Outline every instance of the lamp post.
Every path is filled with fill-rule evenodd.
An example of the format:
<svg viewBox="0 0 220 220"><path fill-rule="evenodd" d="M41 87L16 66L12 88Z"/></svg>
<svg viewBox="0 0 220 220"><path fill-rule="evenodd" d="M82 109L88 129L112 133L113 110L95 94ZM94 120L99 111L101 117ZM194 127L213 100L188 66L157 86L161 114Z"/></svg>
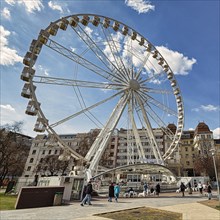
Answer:
<svg viewBox="0 0 220 220"><path fill-rule="evenodd" d="M215 149L214 148L210 149L210 150L212 154L213 161L215 173L217 184L217 199L220 200L220 196L219 187L218 177L216 165L215 160Z"/></svg>

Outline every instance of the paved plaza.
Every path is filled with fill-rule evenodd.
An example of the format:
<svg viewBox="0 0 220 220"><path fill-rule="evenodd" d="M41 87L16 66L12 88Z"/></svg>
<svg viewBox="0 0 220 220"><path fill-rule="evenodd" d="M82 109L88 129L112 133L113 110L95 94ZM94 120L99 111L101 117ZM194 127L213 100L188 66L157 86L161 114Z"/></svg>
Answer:
<svg viewBox="0 0 220 220"><path fill-rule="evenodd" d="M198 203L198 201L202 201L207 200L207 197L202 197L196 193L192 195L187 195L183 198L181 194L171 193L162 193L159 198L155 196L154 197L140 198L119 198L119 203L113 202L108 202L106 198L96 198L92 200L92 205L90 206L85 205L84 207L80 206L80 201L75 201L65 205L40 208L20 209L21 210L1 211L0 214L0 220L103 220L108 218L105 218L94 216L94 214L110 212L114 211L134 208L141 207L151 207L169 211L183 213L183 220L220 220L220 211L214 209L204 205Z"/></svg>

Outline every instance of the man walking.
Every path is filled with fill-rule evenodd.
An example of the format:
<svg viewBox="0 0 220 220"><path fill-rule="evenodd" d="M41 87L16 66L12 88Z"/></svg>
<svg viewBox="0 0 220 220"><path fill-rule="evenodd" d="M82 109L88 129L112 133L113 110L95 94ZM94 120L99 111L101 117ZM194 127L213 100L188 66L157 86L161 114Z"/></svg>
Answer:
<svg viewBox="0 0 220 220"><path fill-rule="evenodd" d="M89 181L86 187L86 196L84 198L81 203L81 206L85 206L84 205L87 201L88 205L92 205L91 202L91 194L93 190L92 186L91 181Z"/></svg>
<svg viewBox="0 0 220 220"><path fill-rule="evenodd" d="M208 200L211 200L212 194L212 188L210 182L208 182L207 192L208 194Z"/></svg>

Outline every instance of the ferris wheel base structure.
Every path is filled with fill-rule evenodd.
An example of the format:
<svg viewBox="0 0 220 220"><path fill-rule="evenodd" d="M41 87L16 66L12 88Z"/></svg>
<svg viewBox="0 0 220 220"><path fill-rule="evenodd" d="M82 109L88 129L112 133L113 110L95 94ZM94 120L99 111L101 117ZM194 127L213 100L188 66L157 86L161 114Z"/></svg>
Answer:
<svg viewBox="0 0 220 220"><path fill-rule="evenodd" d="M118 183L125 184L125 186L130 187L132 186L137 188L137 187L142 189L143 186L142 186L144 182L155 185L157 183L161 183L165 184L167 188L171 187L175 188L177 183L177 178L175 174L168 168L162 165L149 163L147 164L133 164L121 166L112 169L108 169L99 173L99 174L95 175L90 179L87 181L92 181L96 186L96 190L98 191L102 191L102 182L106 184L106 183L113 182ZM70 173L70 177L83 178L84 178L84 176L82 172L81 175L75 176L75 172L71 172L73 173ZM131 176L135 176L135 181L132 180Z"/></svg>

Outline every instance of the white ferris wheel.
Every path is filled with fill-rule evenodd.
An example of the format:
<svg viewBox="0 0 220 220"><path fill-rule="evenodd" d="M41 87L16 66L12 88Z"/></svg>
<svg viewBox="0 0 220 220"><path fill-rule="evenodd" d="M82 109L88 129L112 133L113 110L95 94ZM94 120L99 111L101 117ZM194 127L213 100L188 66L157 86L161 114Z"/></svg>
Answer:
<svg viewBox="0 0 220 220"><path fill-rule="evenodd" d="M140 163L148 163L143 147L139 131L140 127L148 139L157 164L163 164L175 150L181 137L184 121L184 114L182 96L176 79L169 65L154 45L143 36L133 29L119 21L103 16L92 14L78 14L65 17L53 22L45 29L41 30L37 38L33 40L23 60L25 66L20 77L25 83L21 95L29 100L26 111L27 115L38 116L34 129L37 133L47 131L52 140L56 141L64 150L63 159L67 159L71 156L77 159L88 161L90 173L95 170L104 151L115 129L126 124L130 135L134 139ZM73 133L74 126L89 129L89 121L92 127L102 128L100 132L87 154L84 158L61 140L58 134L65 132L69 129L69 133ZM160 150L154 133L153 128L160 128L169 140L170 144L163 155ZM173 133L167 126L170 121L174 122L177 130ZM132 150L128 148L128 152Z"/></svg>

